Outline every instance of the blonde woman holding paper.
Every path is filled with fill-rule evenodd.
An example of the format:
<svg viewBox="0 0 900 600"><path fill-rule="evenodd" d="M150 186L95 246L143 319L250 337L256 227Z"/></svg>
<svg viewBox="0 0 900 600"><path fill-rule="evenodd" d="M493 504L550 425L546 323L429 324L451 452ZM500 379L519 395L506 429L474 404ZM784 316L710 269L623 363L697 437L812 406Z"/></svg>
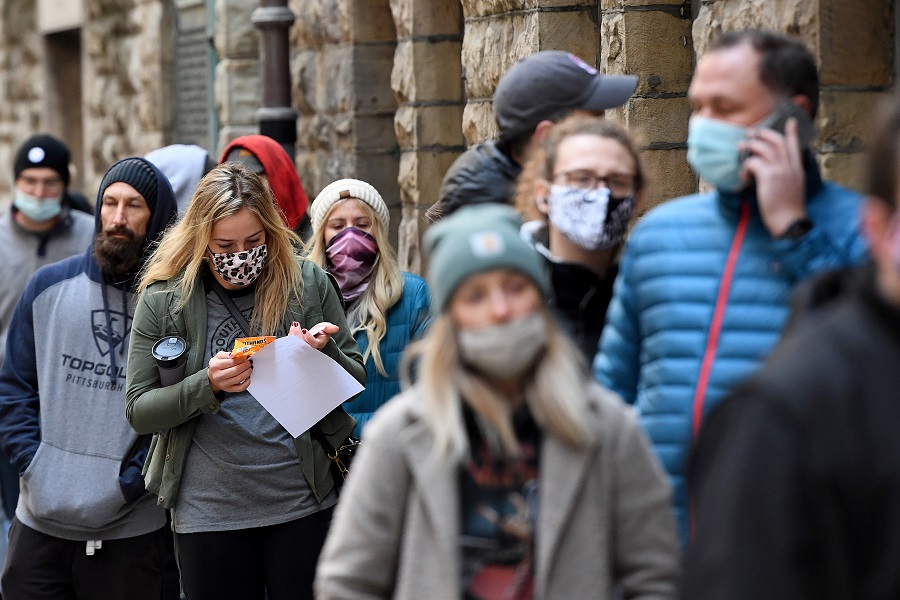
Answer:
<svg viewBox="0 0 900 600"><path fill-rule="evenodd" d="M332 358L362 384L366 374L357 345L350 334L337 293L319 267L295 256L296 235L284 226L269 188L258 176L239 164L225 163L202 179L182 221L167 233L143 275L132 329L127 378L127 417L137 432L154 435L144 480L161 505L171 509L184 585L191 600L262 599L311 598L315 567L337 497L326 453L307 431L294 439L247 391L253 376L253 360L235 361L230 352L237 337L298 333L308 344ZM150 350L159 338L178 335L188 342L186 376L178 383L163 388ZM335 446L353 430L355 422L339 408L319 422L319 427ZM297 402L303 402L310 390L297 390Z"/></svg>

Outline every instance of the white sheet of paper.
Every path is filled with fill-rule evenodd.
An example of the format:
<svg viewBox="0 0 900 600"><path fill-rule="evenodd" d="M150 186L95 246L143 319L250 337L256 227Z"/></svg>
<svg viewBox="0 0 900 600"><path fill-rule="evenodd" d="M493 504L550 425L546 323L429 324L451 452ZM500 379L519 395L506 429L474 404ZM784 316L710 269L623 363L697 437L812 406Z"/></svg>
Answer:
<svg viewBox="0 0 900 600"><path fill-rule="evenodd" d="M248 391L294 438L307 430L343 402L363 390L363 386L330 357L308 345L304 340L289 334L264 347L253 355L253 371Z"/></svg>

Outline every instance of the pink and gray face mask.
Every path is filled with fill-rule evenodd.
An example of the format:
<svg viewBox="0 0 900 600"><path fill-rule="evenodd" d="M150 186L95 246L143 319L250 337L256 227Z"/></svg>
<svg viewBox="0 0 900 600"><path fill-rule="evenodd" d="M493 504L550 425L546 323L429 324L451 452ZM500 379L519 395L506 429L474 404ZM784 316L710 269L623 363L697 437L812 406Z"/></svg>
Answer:
<svg viewBox="0 0 900 600"><path fill-rule="evenodd" d="M326 247L326 255L330 273L335 277L341 290L344 302L352 302L362 295L368 287L378 254L378 246L374 237L367 233L352 227L348 227L333 237Z"/></svg>

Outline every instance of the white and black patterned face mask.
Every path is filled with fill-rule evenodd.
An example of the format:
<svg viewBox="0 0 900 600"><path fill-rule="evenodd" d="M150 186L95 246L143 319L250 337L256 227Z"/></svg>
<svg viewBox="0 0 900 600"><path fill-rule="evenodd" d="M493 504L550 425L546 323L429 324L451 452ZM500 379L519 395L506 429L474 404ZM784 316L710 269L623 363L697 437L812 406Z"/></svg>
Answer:
<svg viewBox="0 0 900 600"><path fill-rule="evenodd" d="M266 243L247 250L235 253L214 253L208 249L212 257L214 269L224 280L233 285L244 286L251 284L259 275L263 267L267 253Z"/></svg>
<svg viewBox="0 0 900 600"><path fill-rule="evenodd" d="M634 210L635 200L633 196L622 198L612 198L607 188L599 188L592 190L586 190L574 187L553 185L550 189L549 206L549 218L554 227L570 240L584 249L595 251L606 250L620 243L624 238Z"/></svg>

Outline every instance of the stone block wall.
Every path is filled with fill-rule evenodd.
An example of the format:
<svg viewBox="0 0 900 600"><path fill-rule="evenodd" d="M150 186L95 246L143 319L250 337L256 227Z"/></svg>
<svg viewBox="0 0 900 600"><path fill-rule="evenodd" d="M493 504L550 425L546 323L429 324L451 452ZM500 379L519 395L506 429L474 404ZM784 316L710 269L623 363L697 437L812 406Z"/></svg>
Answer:
<svg viewBox="0 0 900 600"><path fill-rule="evenodd" d="M895 1L789 0L461 0L289 0L297 20L291 31L291 73L294 107L299 111L296 165L310 197L335 178L350 176L368 180L381 190L392 209L392 228L405 268L419 269L420 213L436 199L441 177L465 146L497 135L490 99L500 77L516 59L540 50L561 49L573 52L606 73L635 73L641 77L636 95L623 107L607 114L637 134L650 180L644 207L696 189L697 181L684 159L689 110L686 94L694 62L719 31L755 26L772 28L800 36L819 58L822 80L817 151L825 176L851 186L859 186L865 136L872 109L895 78ZM125 155L141 154L172 141L172 0L83 0L85 22L81 29L83 179L89 196L110 163ZM15 148L29 135L53 125L47 86L48 58L33 2L0 0L0 208L9 201L12 185L11 164ZM215 0L216 108L221 125L218 149L237 135L256 132L260 92L258 35L250 17L259 0Z"/></svg>
<svg viewBox="0 0 900 600"><path fill-rule="evenodd" d="M80 176L84 182L83 190L91 200L102 175L110 165L121 157L143 153L166 143L171 130L171 84L170 3L165 0L84 0L85 22L81 29L83 110L81 128L84 153ZM12 162L17 147L29 136L59 122L58 115L47 115L66 98L47 98L49 71L57 66L49 63L46 46L36 18L36 2L7 1L0 3L0 158L0 210L6 210L12 194ZM68 140L73 147L80 141Z"/></svg>
<svg viewBox="0 0 900 600"><path fill-rule="evenodd" d="M492 97L500 77L520 58L541 50L564 50L572 52L592 65L599 65L601 50L597 0L507 0L497 1L475 0L461 0L464 18L464 32L462 55L467 100L463 116L463 131L467 142L471 144L495 137L498 133L495 119L492 112Z"/></svg>
<svg viewBox="0 0 900 600"><path fill-rule="evenodd" d="M367 181L378 189L392 210L392 237L396 242L396 231L400 213L397 177L399 159L393 125L396 104L390 84L396 37L388 0L292 0L289 5L298 18L291 32L291 66L294 106L300 114L298 122L297 165L310 201L324 186L337 179L351 177Z"/></svg>
<svg viewBox="0 0 900 600"><path fill-rule="evenodd" d="M492 112L492 95L501 76L519 58L540 50L564 50L574 53L606 74L639 74L640 80L635 96L622 108L607 112L607 117L624 125L637 136L650 182L641 209L646 209L665 199L688 193L696 188L696 179L685 161L688 109L686 94L692 71L692 49L690 43L691 3L680 0L508 0L504 2L487 2L483 0L461 0L466 23L462 57L466 76L467 101L463 119L463 131L468 142L473 143L497 136L496 122Z"/></svg>
<svg viewBox="0 0 900 600"><path fill-rule="evenodd" d="M894 82L894 36L898 35L893 29L894 18L889 2L872 2L846 3L835 0L819 0L817 49L820 65L821 94L819 115L817 121L820 132L818 149L824 177L858 188L863 187L864 142L868 134L871 116L885 92Z"/></svg>
<svg viewBox="0 0 900 600"><path fill-rule="evenodd" d="M84 105L85 189L89 199L97 188L103 174L111 164L126 156L143 154L168 143L171 132L171 51L164 50L171 47L171 16L169 3L163 0L86 0L86 20L83 30L84 75L83 82Z"/></svg>
<svg viewBox="0 0 900 600"><path fill-rule="evenodd" d="M462 42L462 24L460 7L457 3L438 0L390 0L397 36L397 45L393 60L391 84L398 106L394 119L394 127L400 150L399 181L402 212L398 235L398 254L402 268L415 272L421 269L419 245L423 212L437 200L443 174L465 147L461 126L463 110L462 65L460 58Z"/></svg>
<svg viewBox="0 0 900 600"><path fill-rule="evenodd" d="M696 178L686 162L687 125L690 113L687 95L693 68L693 54L690 41L691 3L675 0L601 0L600 66L603 72L614 74L636 74L640 78L635 94L623 107L608 112L607 117L623 125L634 135L642 149L642 159L647 176L644 198L638 210L642 213L663 201L692 192L696 189Z"/></svg>
<svg viewBox="0 0 900 600"><path fill-rule="evenodd" d="M43 102L43 72L41 39L35 32L37 28L35 2L20 2L14 7L5 7L0 13L0 89L2 93L0 100L0 210L7 210L12 198L13 180L12 165L17 147L42 126L41 109Z"/></svg>
<svg viewBox="0 0 900 600"><path fill-rule="evenodd" d="M258 0L216 0L214 7L214 46L218 60L215 68L214 83L215 106L219 121L218 149L213 158L217 159L230 141L239 136L260 133L256 113L261 104L261 86L258 34L252 22L252 11L259 6Z"/></svg>

